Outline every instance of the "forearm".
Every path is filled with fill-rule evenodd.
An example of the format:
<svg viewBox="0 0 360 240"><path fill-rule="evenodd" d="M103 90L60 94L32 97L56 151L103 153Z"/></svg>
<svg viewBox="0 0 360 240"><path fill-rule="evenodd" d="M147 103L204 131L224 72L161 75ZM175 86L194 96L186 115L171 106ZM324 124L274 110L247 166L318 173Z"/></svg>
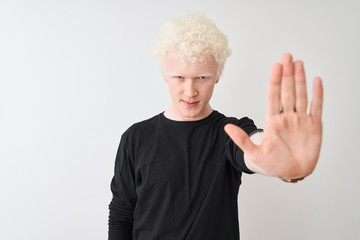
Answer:
<svg viewBox="0 0 360 240"><path fill-rule="evenodd" d="M112 201L109 206L109 210L108 235L108 240L131 240L132 238L133 221L132 212L127 209L122 208L121 206L117 204Z"/></svg>

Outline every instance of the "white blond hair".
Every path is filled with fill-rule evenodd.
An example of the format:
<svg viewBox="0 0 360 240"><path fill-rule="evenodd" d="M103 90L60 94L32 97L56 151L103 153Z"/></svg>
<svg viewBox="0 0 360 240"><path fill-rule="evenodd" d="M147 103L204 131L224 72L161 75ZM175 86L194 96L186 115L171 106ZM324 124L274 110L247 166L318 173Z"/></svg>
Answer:
<svg viewBox="0 0 360 240"><path fill-rule="evenodd" d="M221 33L215 24L203 14L199 13L195 13L178 19L176 18L168 20L159 30L158 37L153 46L153 53L155 57L162 61L168 52L175 52L180 53L179 58L183 64L191 64L206 63L208 58L212 56L218 64L218 75L221 75L222 70L227 58L231 54L231 50L228 47L228 41L225 35Z"/></svg>

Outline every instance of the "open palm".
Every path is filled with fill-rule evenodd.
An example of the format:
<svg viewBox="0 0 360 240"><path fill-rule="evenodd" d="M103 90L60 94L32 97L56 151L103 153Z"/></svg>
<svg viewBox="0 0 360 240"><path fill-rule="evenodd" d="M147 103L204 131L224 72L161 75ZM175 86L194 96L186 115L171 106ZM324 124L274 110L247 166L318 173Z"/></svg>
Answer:
<svg viewBox="0 0 360 240"><path fill-rule="evenodd" d="M263 137L260 145L255 144L243 130L235 125L229 124L225 126L225 130L235 143L243 150L246 157L246 164L252 170L266 175L291 179L301 178L311 174L315 167L319 157L322 137L322 124L321 120L323 97L323 89L321 79L317 78L314 79L312 99L309 114L307 110L308 103L304 67L301 61L293 62L291 54L283 54L281 63L274 64L271 75L269 84L267 100L267 112Z"/></svg>

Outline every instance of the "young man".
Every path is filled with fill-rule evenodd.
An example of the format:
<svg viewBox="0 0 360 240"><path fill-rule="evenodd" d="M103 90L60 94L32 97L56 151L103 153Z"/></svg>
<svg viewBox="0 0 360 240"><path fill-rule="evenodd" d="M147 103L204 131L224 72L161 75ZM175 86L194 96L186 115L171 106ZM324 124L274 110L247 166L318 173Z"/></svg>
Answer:
<svg viewBox="0 0 360 240"><path fill-rule="evenodd" d="M265 128L263 132L254 125L253 121L247 118L230 118L212 109L209 103L215 86L219 79L226 59L230 54L225 37L210 20L199 13L167 22L161 30L154 48L155 55L159 57L163 78L168 85L172 101L169 109L149 119L131 126L122 136L115 163L115 172L111 185L113 198L109 206L109 239L160 240L160 239L183 240L203 239L226 240L239 239L237 197L242 172L249 173L257 173L280 178L288 182L295 182L312 173L319 156L322 134L322 126L321 119L323 90L320 78L315 78L313 96L309 114L306 113L307 99L304 69L301 61L293 61L290 54L283 54L281 63L274 64L269 85Z"/></svg>

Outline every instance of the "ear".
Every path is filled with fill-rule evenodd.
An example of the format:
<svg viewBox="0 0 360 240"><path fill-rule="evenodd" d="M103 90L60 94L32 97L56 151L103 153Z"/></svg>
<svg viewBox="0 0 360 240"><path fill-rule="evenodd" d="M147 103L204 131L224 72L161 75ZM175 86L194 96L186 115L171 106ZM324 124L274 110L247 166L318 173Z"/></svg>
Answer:
<svg viewBox="0 0 360 240"><path fill-rule="evenodd" d="M160 61L160 66L161 72L163 79L166 83L168 83L168 79L166 73L165 61L166 60L162 59Z"/></svg>
<svg viewBox="0 0 360 240"><path fill-rule="evenodd" d="M224 66L224 64L220 64L218 67L217 74L217 78L215 83L218 83L220 78L221 77Z"/></svg>
<svg viewBox="0 0 360 240"><path fill-rule="evenodd" d="M168 79L165 71L163 69L161 72L162 74L163 80L167 83L168 83Z"/></svg>

